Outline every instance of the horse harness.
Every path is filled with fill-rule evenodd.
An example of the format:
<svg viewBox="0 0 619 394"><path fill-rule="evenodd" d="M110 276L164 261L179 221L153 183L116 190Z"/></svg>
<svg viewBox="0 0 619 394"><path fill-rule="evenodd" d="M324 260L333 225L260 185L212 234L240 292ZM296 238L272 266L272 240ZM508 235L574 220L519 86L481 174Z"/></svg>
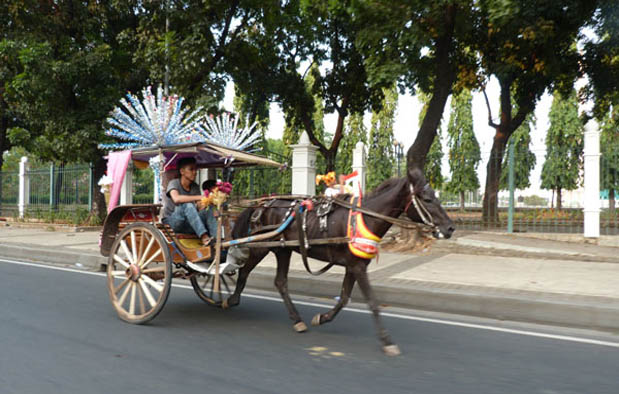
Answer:
<svg viewBox="0 0 619 394"><path fill-rule="evenodd" d="M275 208L288 208L281 222L285 222L292 214L297 224L298 240L285 240L283 233L279 241L267 242L256 242L263 247L275 247L298 246L305 267L308 273L315 275L320 275L328 271L333 265L330 245L348 243L349 250L355 256L366 259L373 259L378 253L378 244L381 238L372 233L367 227L363 218L363 214L377 218L407 229L415 228L420 229L419 225L409 220L403 220L378 213L361 207L361 197L352 197L350 202L333 197L283 196L275 196L251 201L259 203L252 214L250 220L251 234L261 233L280 227L281 223L273 225L259 226L260 220L266 209ZM328 218L333 209L334 204L349 209L349 213L346 237L327 238L328 226ZM412 203L425 225L420 230L429 232L434 231L436 226L433 222L431 215L415 194L413 186L409 184L410 190L410 199L402 212L406 212ZM312 271L307 260L307 251L313 245L322 245L326 247L330 262L318 271ZM307 213L313 210L318 218L320 232L326 236L324 238L309 240L307 236ZM279 206L274 206L277 200L290 200L289 205ZM430 229L423 229L426 225Z"/></svg>

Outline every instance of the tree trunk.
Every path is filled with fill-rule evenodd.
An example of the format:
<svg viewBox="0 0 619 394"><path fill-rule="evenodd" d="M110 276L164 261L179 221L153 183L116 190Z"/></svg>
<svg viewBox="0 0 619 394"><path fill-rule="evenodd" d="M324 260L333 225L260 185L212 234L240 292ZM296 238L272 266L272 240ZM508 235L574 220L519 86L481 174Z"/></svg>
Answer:
<svg viewBox="0 0 619 394"><path fill-rule="evenodd" d="M424 169L427 155L437 133L447 99L451 91L453 83L456 78L456 66L452 64L451 57L453 49L453 38L455 22L456 6L452 4L445 8L444 20L445 28L443 34L437 39L435 48L436 54L433 73L435 77L431 93L432 97L428 105L428 108L416 138L413 144L407 153L407 169L410 170L414 168Z"/></svg>
<svg viewBox="0 0 619 394"><path fill-rule="evenodd" d="M609 215L611 219L614 219L615 213L615 190L611 188L609 190Z"/></svg>
<svg viewBox="0 0 619 394"><path fill-rule="evenodd" d="M325 172L327 173L331 171L335 171L336 161L335 151L332 151L330 148L324 156L325 161L326 165L326 170Z"/></svg>
<svg viewBox="0 0 619 394"><path fill-rule="evenodd" d="M484 223L498 223L499 219L498 212L498 196L500 179L502 167L502 160L504 156L507 142L513 133L522 123L528 114L534 110L534 102L528 103L518 103L519 110L516 115L512 117L512 111L511 88L513 81L512 77L499 78L500 90L500 124L495 124L492 120L489 104L487 101L489 116L489 125L495 128L496 132L487 169L486 185L484 194L482 219Z"/></svg>
<svg viewBox="0 0 619 394"><path fill-rule="evenodd" d="M558 187L556 197L557 197L556 204L557 210L561 210L562 208L562 189Z"/></svg>
<svg viewBox="0 0 619 394"><path fill-rule="evenodd" d="M463 211L465 210L465 193L464 191L460 191L460 210Z"/></svg>
<svg viewBox="0 0 619 394"><path fill-rule="evenodd" d="M482 221L485 223L498 223L499 219L498 212L498 200L499 184L502 166L502 159L504 155L508 137L507 137L506 133L500 131L501 125L495 137L487 167L487 171L485 191L482 206Z"/></svg>

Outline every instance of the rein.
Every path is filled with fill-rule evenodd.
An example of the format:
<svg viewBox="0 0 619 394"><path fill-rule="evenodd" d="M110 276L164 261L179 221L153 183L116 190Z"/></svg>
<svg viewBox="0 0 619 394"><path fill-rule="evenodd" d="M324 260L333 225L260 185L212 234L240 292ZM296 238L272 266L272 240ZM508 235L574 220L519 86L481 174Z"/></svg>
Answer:
<svg viewBox="0 0 619 394"><path fill-rule="evenodd" d="M347 201L337 198L332 197L332 201L338 205L348 209L352 209L369 216L374 217L406 229L418 229L424 232L433 232L436 226L432 223L431 216L429 213L413 193L411 198L403 212L406 212L412 203L413 203L419 214L424 224L415 223L410 220L404 219L394 218L362 207L354 206ZM250 203L259 203L270 200L277 199L285 200L306 199L312 198L312 196L306 195L276 195L247 201ZM238 205L245 208L254 207L255 205L244 206Z"/></svg>

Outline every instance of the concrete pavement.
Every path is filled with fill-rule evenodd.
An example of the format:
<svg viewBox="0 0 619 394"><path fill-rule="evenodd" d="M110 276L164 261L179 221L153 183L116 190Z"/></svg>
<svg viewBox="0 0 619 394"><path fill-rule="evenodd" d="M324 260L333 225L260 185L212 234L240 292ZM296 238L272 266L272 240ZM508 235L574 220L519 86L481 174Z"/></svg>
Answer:
<svg viewBox="0 0 619 394"><path fill-rule="evenodd" d="M548 238L541 234L513 235L483 232L457 232L451 240L437 240L424 250L413 253L392 253L382 250L378 262L374 261L369 268L371 280L378 298L384 304L510 320L526 321L618 331L619 327L619 247L614 247L615 240L608 236L601 245L590 244L572 235L566 238L569 242ZM107 260L99 254L98 244L99 233L95 231L71 232L45 226L38 228L22 228L10 225L0 226L0 257L47 262L98 271ZM294 254L291 266L289 287L292 293L331 298L338 296L344 269L337 267L320 277L313 277L305 272L299 255ZM250 277L248 287L272 291L276 260L270 254L254 271ZM323 266L323 262L309 261L314 270ZM352 298L361 302L361 295L356 288Z"/></svg>

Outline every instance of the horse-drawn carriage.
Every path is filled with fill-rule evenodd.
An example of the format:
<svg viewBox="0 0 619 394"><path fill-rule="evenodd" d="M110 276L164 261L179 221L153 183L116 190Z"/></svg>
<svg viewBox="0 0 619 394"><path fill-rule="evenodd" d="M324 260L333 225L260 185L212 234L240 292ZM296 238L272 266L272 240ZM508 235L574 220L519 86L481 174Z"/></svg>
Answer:
<svg viewBox="0 0 619 394"><path fill-rule="evenodd" d="M141 324L150 321L161 311L169 295L173 277L189 278L197 295L210 305L227 308L238 305L248 276L253 268L272 250L277 257L277 272L275 282L297 331L303 333L307 328L290 299L287 287L287 276L292 251L300 253L308 271L307 257L312 257L329 263L319 273L334 265L344 266L346 270L338 303L330 312L316 315L311 321L314 326L331 321L347 302L356 281L374 314L385 353L395 354L399 352L380 323L378 305L372 293L365 268L376 252L376 245L392 224L408 227L421 223L429 232L450 236L454 228L420 171L409 171L408 177L386 181L361 202L360 198L346 195L341 198L301 196L275 196L255 200L233 220L223 211L218 217L218 233L214 245L203 246L194 234L178 234L159 220L160 204L128 205L118 206L110 212L105 220L101 243L101 253L108 257L107 280L110 299L120 318L130 323ZM208 143L193 143L162 147L142 148L132 151L133 160L146 162L155 156L168 165L183 157L195 157L199 168L220 168L259 165L279 166L275 161ZM413 221L398 218L403 214ZM237 282L234 291L229 286ZM226 254L236 257L226 259Z"/></svg>

